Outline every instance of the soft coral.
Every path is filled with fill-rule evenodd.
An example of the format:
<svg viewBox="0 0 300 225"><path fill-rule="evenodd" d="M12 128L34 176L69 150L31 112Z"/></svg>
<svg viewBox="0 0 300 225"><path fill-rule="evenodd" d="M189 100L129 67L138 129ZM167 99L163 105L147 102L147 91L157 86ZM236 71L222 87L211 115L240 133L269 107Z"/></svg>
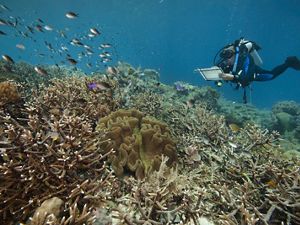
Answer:
<svg viewBox="0 0 300 225"><path fill-rule="evenodd" d="M0 106L4 105L8 103L16 102L21 99L19 92L18 93L18 88L16 84L12 82L8 81L3 81L5 82L0 82Z"/></svg>

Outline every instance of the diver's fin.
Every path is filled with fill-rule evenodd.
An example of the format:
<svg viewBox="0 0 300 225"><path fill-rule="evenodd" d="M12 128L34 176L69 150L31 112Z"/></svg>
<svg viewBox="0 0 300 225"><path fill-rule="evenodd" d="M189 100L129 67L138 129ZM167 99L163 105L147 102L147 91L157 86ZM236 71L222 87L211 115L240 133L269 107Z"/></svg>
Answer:
<svg viewBox="0 0 300 225"><path fill-rule="evenodd" d="M285 62L288 66L296 70L300 70L300 60L295 56L290 56L289 58L288 56Z"/></svg>

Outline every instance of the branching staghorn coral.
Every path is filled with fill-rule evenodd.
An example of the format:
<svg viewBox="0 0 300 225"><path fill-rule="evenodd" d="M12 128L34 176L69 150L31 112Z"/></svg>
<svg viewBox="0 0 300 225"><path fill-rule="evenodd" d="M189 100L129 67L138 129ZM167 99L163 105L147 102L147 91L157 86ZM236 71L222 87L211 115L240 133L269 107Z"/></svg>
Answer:
<svg viewBox="0 0 300 225"><path fill-rule="evenodd" d="M129 105L130 108L135 108L144 113L147 115L149 115L159 119L163 111L163 102L164 100L162 96L158 94L148 91L146 91L146 92L138 94L137 96L133 96Z"/></svg>
<svg viewBox="0 0 300 225"><path fill-rule="evenodd" d="M203 175L208 173L208 176L195 177L190 186L195 186L202 187L201 194L207 197L202 198L202 203L205 207L202 212L210 208L210 215L217 224L279 224L282 222L295 224L299 222L300 180L300 166L299 162L285 160L276 149L279 136L277 132L271 132L249 125L240 131L237 137L226 137L224 142L217 148L208 141L205 148L202 140L193 141L193 151L198 151L197 153L202 160L192 161L198 167L192 166L188 171L189 176L196 172ZM191 162L189 158L184 160Z"/></svg>
<svg viewBox="0 0 300 225"><path fill-rule="evenodd" d="M64 201L63 224L83 224L73 222L82 216L80 212L89 214L82 221L89 222L92 215L91 211L94 206L105 200L107 192L113 179L110 172L105 163L106 158L112 153L112 150L104 153L100 146L105 140L103 131L95 132L92 128L92 124L87 119L70 114L66 109L60 117L52 116L48 117L42 113L41 109L32 107L26 109L29 118L23 118L21 122L27 121L27 125L21 125L20 121L12 118L8 115L1 113L0 118L4 125L4 130L0 135L1 164L0 165L0 216L2 221L6 221L8 225L12 221L25 221L42 202L53 197L58 197Z"/></svg>
<svg viewBox="0 0 300 225"><path fill-rule="evenodd" d="M191 209L190 200L187 194L184 190L187 186L187 179L185 176L179 175L176 167L171 169L166 165L167 161L167 157L163 157L158 171L155 171L147 177L147 179L139 182L131 177L124 181L130 187L131 193L126 194L121 198L116 200L117 206L111 209L113 213L113 224L129 224L127 225L138 224L160 225L167 224L187 224L191 221L197 220L197 212Z"/></svg>
<svg viewBox="0 0 300 225"><path fill-rule="evenodd" d="M117 108L118 102L113 98L114 82L109 80L105 81L88 77L74 77L76 76L62 79L55 79L51 80L52 85L46 88L40 93L33 93L34 97L31 102L32 105L37 105L44 110L45 113L49 112L55 115L60 115L66 108L71 114L87 118L95 123L100 117L108 115L109 113ZM98 89L98 85L102 85Z"/></svg>

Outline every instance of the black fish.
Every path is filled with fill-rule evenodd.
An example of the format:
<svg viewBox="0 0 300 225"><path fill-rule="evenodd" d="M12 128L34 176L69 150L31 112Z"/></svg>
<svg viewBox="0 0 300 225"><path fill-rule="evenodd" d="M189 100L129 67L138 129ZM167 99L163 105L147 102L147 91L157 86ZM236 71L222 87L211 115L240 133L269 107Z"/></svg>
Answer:
<svg viewBox="0 0 300 225"><path fill-rule="evenodd" d="M76 65L77 63L77 61L75 59L71 58L67 58L67 59L72 65Z"/></svg>
<svg viewBox="0 0 300 225"><path fill-rule="evenodd" d="M26 26L26 28L27 28L29 32L33 34L34 32L33 28L29 26Z"/></svg>
<svg viewBox="0 0 300 225"><path fill-rule="evenodd" d="M2 55L2 57L5 61L9 63L14 64L14 61L10 56L6 55Z"/></svg>
<svg viewBox="0 0 300 225"><path fill-rule="evenodd" d="M44 32L43 29L44 28L40 25L38 23L35 27L36 30L40 32Z"/></svg>
<svg viewBox="0 0 300 225"><path fill-rule="evenodd" d="M8 35L6 33L0 30L0 35Z"/></svg>
<svg viewBox="0 0 300 225"><path fill-rule="evenodd" d="M45 23L44 22L42 19L38 18L37 21L41 23Z"/></svg>
<svg viewBox="0 0 300 225"><path fill-rule="evenodd" d="M100 32L95 28L90 28L90 32L95 35L100 35Z"/></svg>
<svg viewBox="0 0 300 225"><path fill-rule="evenodd" d="M74 38L74 40L73 38L71 42L69 42L73 45L82 46L84 46L82 42L76 38Z"/></svg>
<svg viewBox="0 0 300 225"><path fill-rule="evenodd" d="M8 22L3 19L0 18L0 25L8 25Z"/></svg>
<svg viewBox="0 0 300 225"><path fill-rule="evenodd" d="M2 4L0 4L0 7L5 10L10 11L12 10L6 6Z"/></svg>
<svg viewBox="0 0 300 225"><path fill-rule="evenodd" d="M65 16L70 19L74 19L78 17L78 14L74 12L70 11L71 12L67 12Z"/></svg>
<svg viewBox="0 0 300 225"><path fill-rule="evenodd" d="M50 43L46 41L44 41L44 42L46 46L49 50L54 51L54 49L51 44L52 43Z"/></svg>

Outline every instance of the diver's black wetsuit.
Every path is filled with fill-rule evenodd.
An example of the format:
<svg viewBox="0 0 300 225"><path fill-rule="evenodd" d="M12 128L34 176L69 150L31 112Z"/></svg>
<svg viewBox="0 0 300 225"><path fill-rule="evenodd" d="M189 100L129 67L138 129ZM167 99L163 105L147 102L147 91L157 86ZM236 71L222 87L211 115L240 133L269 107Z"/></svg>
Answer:
<svg viewBox="0 0 300 225"><path fill-rule="evenodd" d="M266 70L256 65L251 55L247 54L239 57L236 70L237 71L232 74L235 75L233 82L237 83L243 87L245 87L249 85L252 81L267 81L275 79L275 78L281 74L287 69L291 67L295 69L299 69L299 60L295 57L288 57L286 61L282 64L277 66L271 70Z"/></svg>

